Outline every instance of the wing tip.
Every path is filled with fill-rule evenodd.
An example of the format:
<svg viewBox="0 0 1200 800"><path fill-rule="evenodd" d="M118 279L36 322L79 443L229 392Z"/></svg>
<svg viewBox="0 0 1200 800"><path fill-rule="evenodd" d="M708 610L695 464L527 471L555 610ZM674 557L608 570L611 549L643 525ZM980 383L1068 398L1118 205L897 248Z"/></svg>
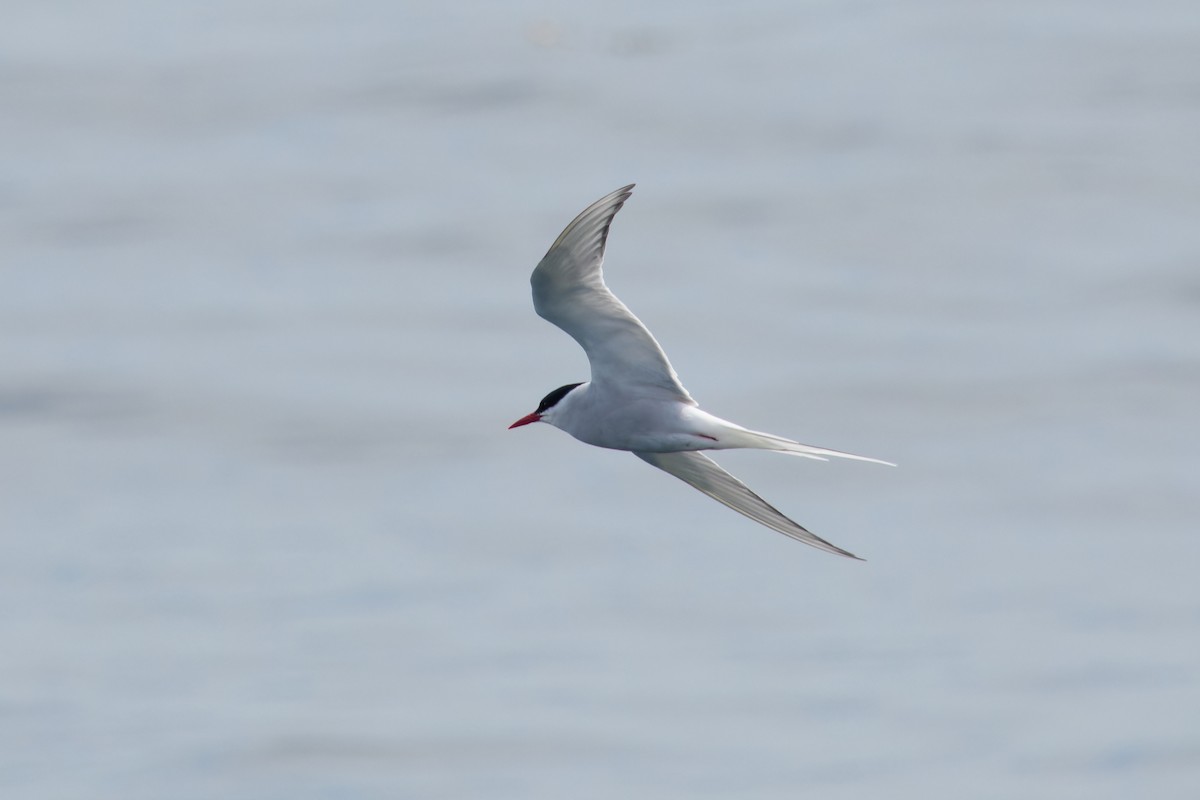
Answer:
<svg viewBox="0 0 1200 800"><path fill-rule="evenodd" d="M616 205L616 210L613 211L613 217L619 209L632 195L637 183L631 183L611 192L596 202L594 206L601 206Z"/></svg>
<svg viewBox="0 0 1200 800"><path fill-rule="evenodd" d="M802 538L795 536L788 536L796 540L826 552L862 562L867 560L816 535L801 526L797 526L813 539Z"/></svg>
<svg viewBox="0 0 1200 800"><path fill-rule="evenodd" d="M593 207L607 206L614 202L622 204L632 195L633 191L637 184L631 183L610 192L592 204Z"/></svg>
<svg viewBox="0 0 1200 800"><path fill-rule="evenodd" d="M595 205L615 205L616 207L612 214L613 218L627 200L631 197L636 184L631 183L610 193L596 203Z"/></svg>

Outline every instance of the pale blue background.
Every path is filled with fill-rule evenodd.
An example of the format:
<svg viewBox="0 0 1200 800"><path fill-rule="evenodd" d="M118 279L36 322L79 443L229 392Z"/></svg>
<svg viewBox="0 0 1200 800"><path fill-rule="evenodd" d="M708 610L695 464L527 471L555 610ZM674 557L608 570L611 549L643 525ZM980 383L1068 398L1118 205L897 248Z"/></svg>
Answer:
<svg viewBox="0 0 1200 800"><path fill-rule="evenodd" d="M5 3L0 32L0 794L7 798L1014 798L1193 798L1200 783L1200 145L1200 12L1194 2L419 3L220 2ZM721 461L805 526L869 559L864 565L821 554L754 525L627 455L588 448L545 426L505 431L551 388L588 377L581 351L531 312L527 275L558 232L586 203L631 180L640 186L612 229L609 283L657 333L690 390L709 410L753 427L900 462L900 469L733 452Z"/></svg>

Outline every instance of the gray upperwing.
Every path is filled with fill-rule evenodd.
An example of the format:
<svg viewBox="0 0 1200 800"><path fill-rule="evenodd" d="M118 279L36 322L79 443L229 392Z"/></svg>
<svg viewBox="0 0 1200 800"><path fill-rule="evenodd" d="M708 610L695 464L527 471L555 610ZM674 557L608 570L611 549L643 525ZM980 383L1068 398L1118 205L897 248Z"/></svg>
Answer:
<svg viewBox="0 0 1200 800"><path fill-rule="evenodd" d="M711 459L697 451L687 451L660 453L634 451L635 455L650 464L678 478L723 504L771 529L824 551L860 560L857 556L813 534L781 513Z"/></svg>
<svg viewBox="0 0 1200 800"><path fill-rule="evenodd" d="M641 321L609 290L603 280L602 263L606 241L613 218L631 194L632 184L607 195L589 206L566 227L532 273L531 282L534 307L538 315L560 328L579 343L589 357L593 382L610 382L621 385L637 385L660 390L668 396L690 404L694 402L682 385L661 347Z"/></svg>

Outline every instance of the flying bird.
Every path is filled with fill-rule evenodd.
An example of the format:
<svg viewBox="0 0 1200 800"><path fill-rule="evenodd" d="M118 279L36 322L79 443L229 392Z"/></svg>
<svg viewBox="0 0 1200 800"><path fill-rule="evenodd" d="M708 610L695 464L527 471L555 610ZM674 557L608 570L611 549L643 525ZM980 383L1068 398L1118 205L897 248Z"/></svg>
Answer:
<svg viewBox="0 0 1200 800"><path fill-rule="evenodd" d="M535 313L569 334L585 350L591 366L591 381L564 385L546 395L534 411L511 424L510 429L538 422L550 424L589 444L605 448L629 451L644 461L680 479L723 504L773 530L830 553L857 559L853 554L813 534L776 509L701 451L740 448L764 449L820 460L834 456L895 466L889 462L803 444L779 436L751 430L703 411L680 382L664 351L643 323L610 291L603 280L602 265L608 232L615 216L632 193L634 183L606 195L586 208L564 229L530 276Z"/></svg>

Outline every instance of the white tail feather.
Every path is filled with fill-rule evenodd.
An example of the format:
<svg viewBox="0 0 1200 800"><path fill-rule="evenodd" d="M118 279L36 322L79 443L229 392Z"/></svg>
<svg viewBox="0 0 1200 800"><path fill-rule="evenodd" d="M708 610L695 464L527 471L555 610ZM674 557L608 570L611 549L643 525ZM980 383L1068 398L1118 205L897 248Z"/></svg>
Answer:
<svg viewBox="0 0 1200 800"><path fill-rule="evenodd" d="M799 443L792 440L766 433L750 430L734 424L725 422L722 433L718 438L720 443L716 449L739 448L761 449L779 452L818 460L827 461L829 457L834 457L880 464L888 466L897 466L893 463L874 458Z"/></svg>

